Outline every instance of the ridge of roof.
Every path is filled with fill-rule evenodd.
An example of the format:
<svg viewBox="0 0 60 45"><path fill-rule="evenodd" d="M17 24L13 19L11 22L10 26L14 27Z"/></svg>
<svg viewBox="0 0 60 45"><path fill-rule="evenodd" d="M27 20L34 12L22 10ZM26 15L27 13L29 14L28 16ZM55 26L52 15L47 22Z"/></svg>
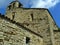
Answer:
<svg viewBox="0 0 60 45"><path fill-rule="evenodd" d="M45 10L49 10L46 8L22 8L25 9L36 9Z"/></svg>
<svg viewBox="0 0 60 45"><path fill-rule="evenodd" d="M47 10L54 22L57 27L58 28L59 28L57 24L52 15L50 11L47 9Z"/></svg>

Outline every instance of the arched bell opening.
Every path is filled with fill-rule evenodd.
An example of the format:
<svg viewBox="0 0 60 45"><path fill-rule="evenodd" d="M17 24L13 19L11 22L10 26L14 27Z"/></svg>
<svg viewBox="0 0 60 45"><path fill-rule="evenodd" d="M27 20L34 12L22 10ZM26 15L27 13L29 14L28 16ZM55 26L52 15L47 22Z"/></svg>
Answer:
<svg viewBox="0 0 60 45"><path fill-rule="evenodd" d="M8 10L16 8L20 8L24 6L17 0L14 0L16 1L11 2L8 7Z"/></svg>

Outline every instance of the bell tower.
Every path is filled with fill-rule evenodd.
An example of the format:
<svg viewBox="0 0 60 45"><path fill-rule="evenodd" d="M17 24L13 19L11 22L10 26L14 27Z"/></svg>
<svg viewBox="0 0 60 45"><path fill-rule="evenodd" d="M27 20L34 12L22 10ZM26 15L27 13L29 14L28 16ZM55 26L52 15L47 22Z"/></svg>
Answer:
<svg viewBox="0 0 60 45"><path fill-rule="evenodd" d="M15 5L16 9L17 7L21 7L23 5L17 0L15 0Z"/></svg>
<svg viewBox="0 0 60 45"><path fill-rule="evenodd" d="M15 7L19 7L19 3L18 0L14 0L17 1L15 3Z"/></svg>
<svg viewBox="0 0 60 45"><path fill-rule="evenodd" d="M24 6L17 0L14 0L16 1L11 2L8 7L8 10L16 8L20 8Z"/></svg>
<svg viewBox="0 0 60 45"><path fill-rule="evenodd" d="M17 12L17 9L20 9L24 7L23 6L18 0L13 0L15 1L11 2L7 8L7 11L5 11L9 13L6 13L5 17L6 16L11 19L14 20L14 18ZM19 11L20 11L21 10L19 10Z"/></svg>

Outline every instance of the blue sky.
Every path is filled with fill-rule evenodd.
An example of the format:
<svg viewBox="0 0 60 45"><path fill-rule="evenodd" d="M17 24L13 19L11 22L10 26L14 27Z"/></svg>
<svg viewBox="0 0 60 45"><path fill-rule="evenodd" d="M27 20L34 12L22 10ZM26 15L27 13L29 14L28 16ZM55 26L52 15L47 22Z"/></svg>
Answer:
<svg viewBox="0 0 60 45"><path fill-rule="evenodd" d="M55 21L59 28L60 26L60 0L19 0L23 5L25 8L45 8L49 9L49 10L53 17ZM0 0L0 13L5 14L6 9L9 4L10 3L15 0Z"/></svg>

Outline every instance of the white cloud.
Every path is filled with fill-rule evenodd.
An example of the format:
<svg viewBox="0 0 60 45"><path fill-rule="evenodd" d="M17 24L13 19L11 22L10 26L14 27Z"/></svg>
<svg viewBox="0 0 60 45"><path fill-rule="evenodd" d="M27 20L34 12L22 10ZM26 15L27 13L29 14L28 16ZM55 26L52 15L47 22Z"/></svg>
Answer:
<svg viewBox="0 0 60 45"><path fill-rule="evenodd" d="M38 0L34 1L34 0L32 1L32 5L31 8L49 8L54 7L58 2L59 4L60 0Z"/></svg>
<svg viewBox="0 0 60 45"><path fill-rule="evenodd" d="M58 2L59 4L60 0L18 0L25 6L23 7L27 7L28 9L28 7L33 8L49 8L54 7ZM4 7L2 8L7 7L7 5L11 2L15 0L0 0L0 8Z"/></svg>

